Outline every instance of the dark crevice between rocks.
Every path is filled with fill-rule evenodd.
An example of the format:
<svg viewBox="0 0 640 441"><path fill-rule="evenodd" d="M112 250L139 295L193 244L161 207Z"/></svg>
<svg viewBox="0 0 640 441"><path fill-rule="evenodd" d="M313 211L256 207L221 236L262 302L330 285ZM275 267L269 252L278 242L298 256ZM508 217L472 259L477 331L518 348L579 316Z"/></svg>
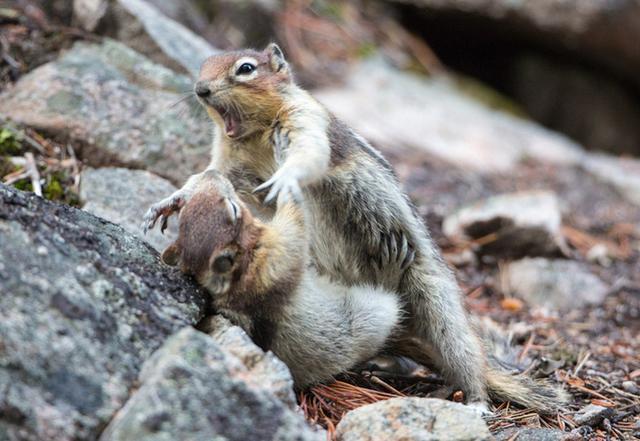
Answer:
<svg viewBox="0 0 640 441"><path fill-rule="evenodd" d="M569 136L589 149L640 156L640 127L637 123L640 118L640 84L637 78L633 78L585 51L570 48L551 32L543 36L528 24L512 17L497 24L494 20L458 11L432 13L413 6L398 6L404 24L413 32L422 37L448 67L464 75L478 79L509 98L529 116L545 126Z"/></svg>
<svg viewBox="0 0 640 441"><path fill-rule="evenodd" d="M203 311L204 311L203 315L198 322L193 325L195 329L208 335L210 330L210 322L209 318L215 315L221 314L220 315L224 316L224 314L219 312L214 309L213 305L209 296L207 296L205 301L206 301Z"/></svg>
<svg viewBox="0 0 640 441"><path fill-rule="evenodd" d="M10 403L0 402L0 418L10 424L18 426L26 421L27 417L20 409Z"/></svg>

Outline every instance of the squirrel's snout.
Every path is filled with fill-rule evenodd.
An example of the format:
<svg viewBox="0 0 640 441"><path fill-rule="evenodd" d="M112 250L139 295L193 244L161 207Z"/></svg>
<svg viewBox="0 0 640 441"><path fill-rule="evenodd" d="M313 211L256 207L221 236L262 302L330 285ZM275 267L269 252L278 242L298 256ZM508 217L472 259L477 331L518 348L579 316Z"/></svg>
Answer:
<svg viewBox="0 0 640 441"><path fill-rule="evenodd" d="M196 83L195 88L195 92L198 97L204 98L210 95L211 91L209 85L205 82L200 81Z"/></svg>

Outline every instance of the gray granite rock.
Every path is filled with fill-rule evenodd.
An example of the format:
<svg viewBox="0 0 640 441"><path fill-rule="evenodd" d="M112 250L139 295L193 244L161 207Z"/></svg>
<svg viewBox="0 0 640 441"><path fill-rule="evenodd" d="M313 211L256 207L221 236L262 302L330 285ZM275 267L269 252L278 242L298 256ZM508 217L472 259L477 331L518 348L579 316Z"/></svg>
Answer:
<svg viewBox="0 0 640 441"><path fill-rule="evenodd" d="M491 240L478 244L478 253L496 255L502 257L517 258L527 256L535 256L556 255L566 247L561 231L561 214L558 201L554 193L545 191L525 191L494 196L458 210L445 219L443 225L443 233L453 239L464 239L469 240L486 238L495 235Z"/></svg>
<svg viewBox="0 0 640 441"><path fill-rule="evenodd" d="M226 319L219 315L215 315L206 318L200 325L216 342L222 348L240 360L246 366L255 382L262 384L263 388L277 397L286 405L293 410L297 407L296 399L293 390L293 379L285 363L280 360L270 351L266 353L259 348L251 339L242 328L233 325Z"/></svg>
<svg viewBox="0 0 640 441"><path fill-rule="evenodd" d="M189 281L161 264L157 254L146 244L117 226L81 210L48 202L32 194L24 193L0 184L0 344L0 439L18 440L93 440L127 399L143 362L172 333L199 320L204 312L205 296Z"/></svg>
<svg viewBox="0 0 640 441"><path fill-rule="evenodd" d="M166 10L174 12L178 9L189 11L192 17L198 10L190 2L172 1L152 2L144 0L73 0L73 17L76 23L89 32L98 32L114 38L154 60L171 68L187 72L196 78L201 63L207 57L217 52L207 41L178 22L167 16L156 7L160 6Z"/></svg>
<svg viewBox="0 0 640 441"><path fill-rule="evenodd" d="M127 47L112 40L107 40L101 44L78 43L57 60L43 65L23 77L9 90L0 96L0 114L13 120L47 132L60 139L68 139L81 146L80 155L91 166L124 165L135 168L145 168L178 184L194 172L203 169L209 161L211 130L198 105L185 106L181 115L171 106L193 87L190 80L150 61Z"/></svg>
<svg viewBox="0 0 640 441"><path fill-rule="evenodd" d="M120 41L152 58L162 61L162 57L154 57L160 53L182 67L195 78L199 72L200 66L205 59L218 51L205 40L188 29L181 24L167 17L148 1L142 0L117 0L114 4L114 13L117 17L116 35Z"/></svg>
<svg viewBox="0 0 640 441"><path fill-rule="evenodd" d="M73 0L73 18L74 22L88 32L93 32L102 18L103 18L107 11L109 4L109 0Z"/></svg>
<svg viewBox="0 0 640 441"><path fill-rule="evenodd" d="M521 119L490 108L463 91L450 79L438 77L422 77L398 70L379 59L375 58L363 62L354 68L343 85L317 90L313 94L334 113L371 142L387 150L398 148L423 150L473 176L510 172L518 173L521 160L530 159L562 168L567 167L580 167L615 189L633 204L640 205L640 166L638 160L586 152L581 146L563 135L544 128L533 122Z"/></svg>
<svg viewBox="0 0 640 441"><path fill-rule="evenodd" d="M549 308L553 310L566 311L573 309L577 305L596 305L602 303L609 291L607 285L597 276L589 271L588 267L579 262L559 259L528 258L508 263L503 266L500 277L504 284L504 290L526 301L529 305Z"/></svg>
<svg viewBox="0 0 640 441"><path fill-rule="evenodd" d="M84 204L83 209L95 215L120 225L129 232L141 238L161 252L166 248L177 235L177 223L175 218L170 219L169 227L163 235L157 228L144 234L141 227L141 220L150 205L172 194L177 189L170 182L147 171L120 168L106 167L97 169L87 168L81 172L80 187L80 198Z"/></svg>
<svg viewBox="0 0 640 441"><path fill-rule="evenodd" d="M601 154L591 154L585 158L582 164L583 168L603 182L612 186L624 197L630 202L636 205L640 206L640 160L631 158L619 158L612 156Z"/></svg>
<svg viewBox="0 0 640 441"><path fill-rule="evenodd" d="M140 387L102 434L101 441L135 440L139 441L206 440L300 440L326 440L326 434L313 431L306 423L302 414L295 412L273 395L262 377L252 375L251 370L242 360L225 351L208 335L189 327L182 330L172 337L145 363L140 375Z"/></svg>
<svg viewBox="0 0 640 441"><path fill-rule="evenodd" d="M496 441L568 441L579 441L583 440L583 436L579 433L565 432L553 429L529 428L513 428L509 429L503 430L495 434Z"/></svg>
<svg viewBox="0 0 640 441"><path fill-rule="evenodd" d="M338 116L373 143L389 147L400 146L424 150L453 164L468 170L483 172L497 172L513 169L523 158L532 158L553 163L572 164L578 163L583 153L581 148L567 138L532 123L489 108L458 90L452 82L444 78L424 78L394 69L377 58L363 63L352 72L343 86L317 91L315 96Z"/></svg>
<svg viewBox="0 0 640 441"><path fill-rule="evenodd" d="M395 398L360 407L347 413L337 426L336 435L336 441L375 441L379 440L392 441L479 441L492 439L486 424L477 410L465 405L444 400L413 397L409 398Z"/></svg>
<svg viewBox="0 0 640 441"><path fill-rule="evenodd" d="M215 11L219 1L202 3L198 0L146 0L158 9L161 13L184 26L188 29L207 40L206 32L210 27L210 16Z"/></svg>

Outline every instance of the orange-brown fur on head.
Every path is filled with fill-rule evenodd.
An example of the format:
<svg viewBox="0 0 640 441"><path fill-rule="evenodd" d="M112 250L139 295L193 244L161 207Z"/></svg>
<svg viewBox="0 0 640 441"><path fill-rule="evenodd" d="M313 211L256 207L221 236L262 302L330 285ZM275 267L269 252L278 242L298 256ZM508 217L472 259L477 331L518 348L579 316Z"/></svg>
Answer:
<svg viewBox="0 0 640 441"><path fill-rule="evenodd" d="M183 272L193 275L199 283L215 294L223 294L239 283L250 261L257 239L259 228L250 212L236 196L230 183L220 175L202 185L181 210L178 239L163 252L162 259L166 264L179 265Z"/></svg>
<svg viewBox="0 0 640 441"><path fill-rule="evenodd" d="M203 63L196 87L196 93L212 119L220 126L226 128L225 133L231 137L244 137L269 127L284 103L282 89L292 82L292 76L281 50L273 43L262 51L246 50L224 53L212 56ZM249 74L239 74L237 69L245 63L252 64L256 68ZM224 119L230 114L238 126L236 131L229 130L229 122ZM208 92L208 95L198 94L199 88Z"/></svg>

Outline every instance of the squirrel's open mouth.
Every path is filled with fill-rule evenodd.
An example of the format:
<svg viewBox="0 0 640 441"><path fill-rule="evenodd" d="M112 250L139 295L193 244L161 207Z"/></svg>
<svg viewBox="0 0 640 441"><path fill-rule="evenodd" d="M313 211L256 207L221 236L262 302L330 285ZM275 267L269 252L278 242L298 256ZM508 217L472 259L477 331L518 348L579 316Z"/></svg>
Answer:
<svg viewBox="0 0 640 441"><path fill-rule="evenodd" d="M238 115L232 109L219 105L212 105L213 108L219 113L222 118L224 122L225 129L225 133L228 137L232 138L237 137L240 133L240 119Z"/></svg>
<svg viewBox="0 0 640 441"><path fill-rule="evenodd" d="M229 105L217 96L208 95L203 97L199 95L198 99L202 105L209 109L215 110L215 112L219 114L223 121L225 134L230 138L236 138L243 135L241 123L242 121L238 111L233 106Z"/></svg>

